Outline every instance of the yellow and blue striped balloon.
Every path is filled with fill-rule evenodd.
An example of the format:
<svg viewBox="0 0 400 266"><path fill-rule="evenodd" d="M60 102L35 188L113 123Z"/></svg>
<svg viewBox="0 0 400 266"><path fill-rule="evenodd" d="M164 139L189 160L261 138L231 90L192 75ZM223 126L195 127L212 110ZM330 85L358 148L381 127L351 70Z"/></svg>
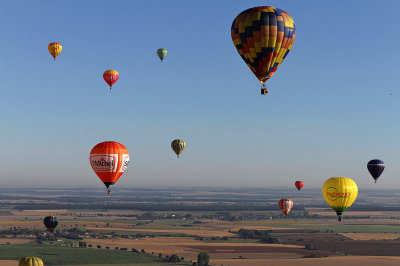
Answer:
<svg viewBox="0 0 400 266"><path fill-rule="evenodd" d="M296 35L296 30L294 22L290 15L283 10L270 6L261 6L248 9L240 13L233 22L231 28L231 34L232 40L238 52L247 65L262 84L262 94L267 94L266 88L264 83L272 76L283 61L291 49Z"/></svg>

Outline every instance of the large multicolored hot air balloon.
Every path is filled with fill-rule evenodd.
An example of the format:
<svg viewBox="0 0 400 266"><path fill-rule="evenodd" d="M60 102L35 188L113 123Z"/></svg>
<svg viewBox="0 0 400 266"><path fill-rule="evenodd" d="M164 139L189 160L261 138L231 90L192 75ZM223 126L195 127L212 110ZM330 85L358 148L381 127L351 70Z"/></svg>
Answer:
<svg viewBox="0 0 400 266"><path fill-rule="evenodd" d="M338 216L338 221L341 221L342 216L344 211L346 211L353 203L356 199L358 194L358 188L356 183L352 179L345 177L332 177L326 181L323 185L322 192L324 197L327 202L336 212Z"/></svg>
<svg viewBox="0 0 400 266"><path fill-rule="evenodd" d="M367 168L370 173L374 179L376 184L377 180L380 176L384 170L385 169L385 165L383 161L378 159L374 159L370 161L369 161L367 165Z"/></svg>
<svg viewBox="0 0 400 266"><path fill-rule="evenodd" d="M157 50L157 54L161 61L162 62L164 58L165 58L167 54L167 50L162 48L161 48Z"/></svg>
<svg viewBox="0 0 400 266"><path fill-rule="evenodd" d="M107 70L103 73L103 77L106 82L110 87L110 91L114 83L116 83L119 78L119 73L115 70Z"/></svg>
<svg viewBox="0 0 400 266"><path fill-rule="evenodd" d="M231 32L231 37L236 48L242 58L257 78L262 83L261 94L268 94L265 83L272 76L288 54L293 45L296 34L296 30L294 22L290 15L283 10L270 6L260 6L251 8L244 11L239 14L232 23Z"/></svg>
<svg viewBox="0 0 400 266"><path fill-rule="evenodd" d="M283 212L285 216L290 212L293 207L293 201L290 199L281 199L279 202L279 206L282 211Z"/></svg>
<svg viewBox="0 0 400 266"><path fill-rule="evenodd" d="M48 44L48 49L49 53L53 56L54 60L55 60L57 56L61 53L62 49L62 45L59 43L55 42Z"/></svg>
<svg viewBox="0 0 400 266"><path fill-rule="evenodd" d="M44 266L44 264L42 260L38 257L23 257L19 262L18 266Z"/></svg>
<svg viewBox="0 0 400 266"><path fill-rule="evenodd" d="M48 231L52 232L57 227L58 223L58 219L54 216L48 216L44 218L43 222L45 226L48 230Z"/></svg>
<svg viewBox="0 0 400 266"><path fill-rule="evenodd" d="M296 180L295 185L298 190L302 190L301 189L304 185L305 184L301 181L297 181Z"/></svg>
<svg viewBox="0 0 400 266"><path fill-rule="evenodd" d="M179 156L185 148L186 144L185 141L184 141L180 139L176 139L171 142L171 146L172 150L176 153L178 158L179 158Z"/></svg>
<svg viewBox="0 0 400 266"><path fill-rule="evenodd" d="M129 153L127 149L121 144L117 142L111 141L106 141L98 144L91 150L90 155L90 163L93 169L96 174L106 186L108 190L108 194L110 194L109 186L114 184L119 178L123 174L127 167L129 162Z"/></svg>

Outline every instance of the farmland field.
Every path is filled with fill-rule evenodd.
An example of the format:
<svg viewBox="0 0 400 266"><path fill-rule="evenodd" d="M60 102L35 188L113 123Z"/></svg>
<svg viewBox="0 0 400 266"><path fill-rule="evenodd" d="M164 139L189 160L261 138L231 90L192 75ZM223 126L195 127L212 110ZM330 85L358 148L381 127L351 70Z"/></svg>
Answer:
<svg viewBox="0 0 400 266"><path fill-rule="evenodd" d="M9 199L0 211L0 255L1 265L7 265L4 260L10 260L7 264L16 265L16 260L28 253L42 257L48 265L128 265L134 262L137 265L175 265L165 263L169 255L176 254L185 260L178 265L188 265L197 260L198 252L208 252L212 263L219 265L290 265L294 262L298 265L338 265L376 265L378 260L383 265L397 265L399 261L398 250L400 250L400 221L397 217L400 212L383 210L352 210L345 213L342 222L338 222L333 211L323 206L306 208L300 206L285 218L274 204L265 206L264 196L274 198L274 194L225 192L205 193L199 191L177 193L170 197L167 191L155 198L162 203L153 204L151 191L136 191L143 198L138 198L129 194L113 195L107 205L92 205L90 198L102 198L95 192L88 192L87 203L74 204L72 209L64 207L71 203L60 198L55 200L50 205L44 201L46 196L33 194L35 205L29 204L23 200ZM42 218L47 215L57 215L59 224L54 234L46 232ZM127 202L126 208L141 201L140 209L104 209L110 205L119 208L119 201ZM264 243L262 237L255 237L257 232L265 232L277 243ZM243 203L248 200L238 197L249 197L248 211ZM241 235L238 231L254 232L248 236ZM264 211L256 210L257 203L264 207ZM197 209L189 210L194 203ZM152 211L145 210L146 203ZM24 194L24 198L29 198L29 194ZM188 194L191 200L185 201ZM222 198L225 203L218 203ZM302 198L303 204L308 201Z"/></svg>

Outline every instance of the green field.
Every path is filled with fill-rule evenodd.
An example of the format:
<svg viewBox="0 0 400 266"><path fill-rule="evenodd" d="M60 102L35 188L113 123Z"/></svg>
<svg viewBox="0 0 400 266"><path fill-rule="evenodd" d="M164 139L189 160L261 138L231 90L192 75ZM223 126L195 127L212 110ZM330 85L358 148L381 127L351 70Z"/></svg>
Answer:
<svg viewBox="0 0 400 266"><path fill-rule="evenodd" d="M48 245L26 244L20 245L4 245L0 246L0 259L5 260L18 260L26 256L36 256L41 258L46 266L55 265L85 265L89 264L92 266L97 264L103 266L106 264L115 266L115 264L124 265L183 265L181 264L163 263L162 259L148 254L144 254L127 251L86 248L60 247Z"/></svg>

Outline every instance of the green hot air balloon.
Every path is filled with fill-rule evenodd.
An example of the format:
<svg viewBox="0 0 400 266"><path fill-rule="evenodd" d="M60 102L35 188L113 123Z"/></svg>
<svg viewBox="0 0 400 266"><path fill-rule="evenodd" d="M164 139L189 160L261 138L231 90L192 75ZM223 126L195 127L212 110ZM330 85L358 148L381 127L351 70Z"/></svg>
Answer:
<svg viewBox="0 0 400 266"><path fill-rule="evenodd" d="M167 50L162 48L161 48L157 50L157 54L161 61L162 62L164 58L165 58L167 54Z"/></svg>

